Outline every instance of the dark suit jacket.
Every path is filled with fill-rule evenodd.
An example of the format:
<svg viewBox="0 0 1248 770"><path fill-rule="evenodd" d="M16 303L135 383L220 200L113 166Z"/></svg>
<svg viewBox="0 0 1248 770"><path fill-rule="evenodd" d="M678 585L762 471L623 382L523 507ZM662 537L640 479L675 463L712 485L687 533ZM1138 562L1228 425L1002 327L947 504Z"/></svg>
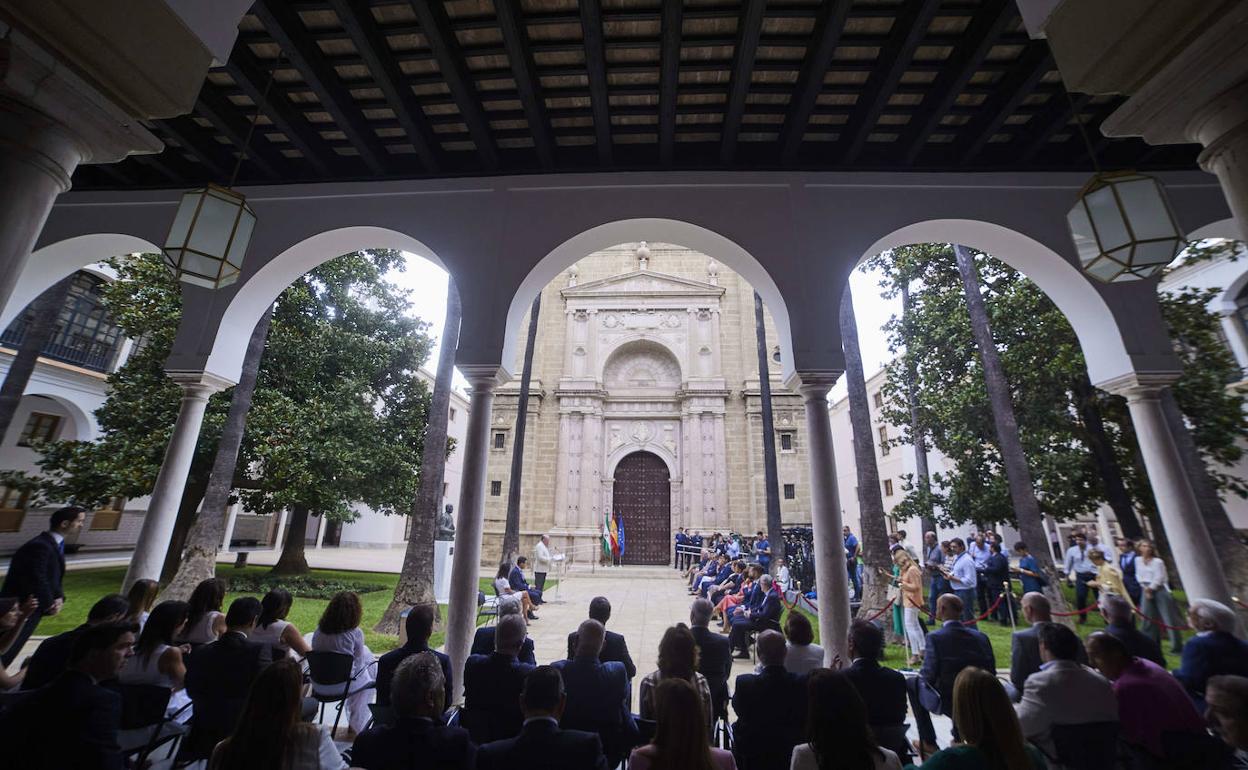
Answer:
<svg viewBox="0 0 1248 770"><path fill-rule="evenodd" d="M625 667L629 680L636 677L636 666L629 653L624 635L607 630L603 647L598 659L604 663L613 661L622 663ZM567 659L571 660L575 657L578 634L574 630L567 636L568 646Z"/></svg>
<svg viewBox="0 0 1248 770"><path fill-rule="evenodd" d="M45 531L23 544L13 555L8 572L0 590L0 596L12 596L22 600L32 595L38 599L40 611L45 614L55 599L64 597L62 582L65 566L64 557L51 533Z"/></svg>
<svg viewBox="0 0 1248 770"><path fill-rule="evenodd" d="M1039 629L1037 624L1012 634L1011 651L1010 680L1017 692L1017 697L1021 697L1027 677L1039 670L1042 662L1039 650ZM1084 666L1088 663L1085 648L1080 644L1076 660Z"/></svg>
<svg viewBox="0 0 1248 770"><path fill-rule="evenodd" d="M449 708L452 703L453 686L450 659L446 654L429 649L426 645L419 645L409 642L408 644L384 654L378 660L376 678L376 704L389 706L391 682L399 664L408 657L423 652L431 652L439 662L445 681L444 691L445 695L444 705Z"/></svg>
<svg viewBox="0 0 1248 770"><path fill-rule="evenodd" d="M561 724L564 728L597 731L604 727L625 726L631 730L633 723L627 704L631 692L625 668L621 662L600 662L596 659L578 657L571 660L557 661L552 664L563 676L567 698L565 709Z"/></svg>
<svg viewBox="0 0 1248 770"><path fill-rule="evenodd" d="M721 711L728 699L728 683L732 669L731 649L728 638L705 627L695 627L691 629L699 650L699 671L707 680L711 691L713 703L717 711Z"/></svg>
<svg viewBox="0 0 1248 770"><path fill-rule="evenodd" d="M513 591L527 591L529 586L519 565L512 567L508 579L509 584Z"/></svg>
<svg viewBox="0 0 1248 770"><path fill-rule="evenodd" d="M495 652L488 655L471 655L466 662L464 675L465 699L461 722L469 731L476 744L516 736L523 721L519 700L524 678L534 667L503 654Z"/></svg>
<svg viewBox="0 0 1248 770"><path fill-rule="evenodd" d="M1192 637L1183 646L1180 668L1173 673L1184 685L1190 693L1202 700L1207 682L1211 676L1225 674L1248 676L1248 643L1238 639L1228 632L1217 631Z"/></svg>
<svg viewBox="0 0 1248 770"><path fill-rule="evenodd" d="M943 627L928 634L925 657L919 676L940 693L942 714L951 715L953 702L952 693L954 680L961 669L971 666L982 668L992 674L996 673L994 653L988 638L984 633L956 621L948 621Z"/></svg>
<svg viewBox="0 0 1248 770"><path fill-rule="evenodd" d="M904 723L907 711L907 699L905 677L895 670L883 667L876 661L858 658L844 672L854 685L866 705L868 721L872 725L894 725Z"/></svg>
<svg viewBox="0 0 1248 770"><path fill-rule="evenodd" d="M519 770L523 768L541 768L545 770L607 770L607 761L604 755L599 737L594 733L561 729L551 720L540 719L526 723L517 737L501 740L481 746L477 752L477 770Z"/></svg>
<svg viewBox="0 0 1248 770"><path fill-rule="evenodd" d="M495 642L496 626L484 626L477 628L469 655L475 655L490 656L495 650ZM526 636L519 655L520 662L536 665L534 643L532 638Z"/></svg>
<svg viewBox="0 0 1248 770"><path fill-rule="evenodd" d="M191 731L184 749L198 757L204 751L210 752L215 744L230 734L234 729L254 679L271 661L271 649L269 645L250 641L241 633L227 631L216 641L196 649L188 659L185 687L194 704L194 714Z"/></svg>
<svg viewBox="0 0 1248 770"><path fill-rule="evenodd" d="M67 669L71 652L76 639L88 626L84 624L74 629L48 638L42 641L31 656L21 690L35 690L51 682Z"/></svg>
<svg viewBox="0 0 1248 770"><path fill-rule="evenodd" d="M353 743L351 766L372 770L407 770L414 768L433 770L456 770L473 767L475 748L467 731L457 727L449 727L425 718L401 719L394 727L373 727L360 734Z"/></svg>
<svg viewBox="0 0 1248 770"><path fill-rule="evenodd" d="M34 692L13 706L0 721L0 745L4 745L2 765L23 770L64 770L68 768L90 768L104 770L120 770L123 766L118 741L122 712L122 701L118 694L98 685L87 675L77 671L66 671L45 687Z"/></svg>
<svg viewBox="0 0 1248 770"><path fill-rule="evenodd" d="M1109 624L1105 630L1109 634L1120 640L1127 648L1130 655L1149 660L1164 669L1167 666L1159 643L1148 636L1141 631L1128 625Z"/></svg>
<svg viewBox="0 0 1248 770"><path fill-rule="evenodd" d="M751 770L788 770L793 747L806 741L804 734L807 698L805 678L787 671L781 666L766 666L757 674L742 674L737 677L732 703L738 719L734 726L734 752L739 766Z"/></svg>

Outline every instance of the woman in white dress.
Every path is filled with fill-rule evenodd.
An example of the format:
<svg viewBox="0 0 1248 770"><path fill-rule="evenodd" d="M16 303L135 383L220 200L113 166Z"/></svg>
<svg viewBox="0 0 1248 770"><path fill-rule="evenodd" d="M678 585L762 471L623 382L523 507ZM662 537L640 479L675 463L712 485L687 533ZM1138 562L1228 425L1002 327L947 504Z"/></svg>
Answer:
<svg viewBox="0 0 1248 770"><path fill-rule="evenodd" d="M210 578L197 585L188 601L189 613L185 627L176 638L180 642L188 643L194 646L214 642L226 629L225 616L221 611L226 591L226 583L218 578Z"/></svg>
<svg viewBox="0 0 1248 770"><path fill-rule="evenodd" d="M355 592L346 591L335 594L324 611L312 640L312 651L344 653L353 657L351 690L355 693L347 697L346 704L351 739L365 728L370 718L369 705L376 690L367 686L375 681L375 657L365 644L364 636L360 626L363 610L359 597ZM342 694L343 684L320 687L313 680L313 691L328 694Z"/></svg>
<svg viewBox="0 0 1248 770"><path fill-rule="evenodd" d="M819 770L823 768L869 768L873 770L901 770L901 762L895 753L880 746L869 728L865 704L854 685L844 673L827 669L818 669L810 674L807 687L808 701L806 731L808 742L795 747L791 756L790 770Z"/></svg>
<svg viewBox="0 0 1248 770"><path fill-rule="evenodd" d="M167 711L178 723L187 723L192 710L185 708L191 702L184 689L186 670L184 655L190 648L186 646L174 646L173 640L183 629L188 617L188 603L179 601L165 601L153 608L134 648L134 654L126 660L118 676L120 683L150 685L167 687L172 691Z"/></svg>
<svg viewBox="0 0 1248 770"><path fill-rule="evenodd" d="M128 595L129 611L125 621L136 623L141 632L148 618L159 591L159 585L157 581L149 579L140 579L133 584Z"/></svg>
<svg viewBox="0 0 1248 770"><path fill-rule="evenodd" d="M262 611L255 628L248 636L249 641L262 643L272 648L274 660L293 654L298 657L304 657L311 648L297 627L286 619L294 600L289 592L278 587L269 591L261 601Z"/></svg>
<svg viewBox="0 0 1248 770"><path fill-rule="evenodd" d="M254 768L272 768L276 770L346 770L348 766L343 760L326 727L301 722L302 673L297 662L284 658L268 666L256 677L235 732L215 747L209 763L210 770L250 770Z"/></svg>

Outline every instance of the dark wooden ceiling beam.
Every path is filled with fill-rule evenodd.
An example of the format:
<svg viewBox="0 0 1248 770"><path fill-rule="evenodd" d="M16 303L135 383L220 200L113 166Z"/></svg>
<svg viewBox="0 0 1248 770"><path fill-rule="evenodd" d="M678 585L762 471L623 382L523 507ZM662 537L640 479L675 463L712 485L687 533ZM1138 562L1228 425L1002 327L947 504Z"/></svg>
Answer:
<svg viewBox="0 0 1248 770"><path fill-rule="evenodd" d="M660 164L668 168L673 164L674 156L678 82L681 69L680 57L683 8L683 2L666 2L663 7L661 25L659 139L659 150Z"/></svg>
<svg viewBox="0 0 1248 770"><path fill-rule="evenodd" d="M187 115L173 118L153 120L153 124L158 130L177 142L184 151L190 153L204 168L215 182L222 185L228 185L235 159L225 147L219 144L210 136L205 136L205 130Z"/></svg>
<svg viewBox="0 0 1248 770"><path fill-rule="evenodd" d="M360 158L372 173L380 175L387 173L387 160L379 142L354 104L346 87L338 81L337 73L326 61L318 45L306 35L306 30L298 13L283 0L261 0L252 7L252 11L259 19L281 48L284 55L319 99L324 110L332 116L337 129L346 134L358 152Z"/></svg>
<svg viewBox="0 0 1248 770"><path fill-rule="evenodd" d="M1044 106L1043 111L1031 117L1025 127L1028 137L1026 145L1017 156L1020 163L1029 163L1049 147L1051 138L1069 125L1072 116L1071 102L1063 92L1051 96ZM1091 97L1084 94L1077 94L1073 99L1076 109L1081 111Z"/></svg>
<svg viewBox="0 0 1248 770"><path fill-rule="evenodd" d="M983 9L973 17L964 34L962 42L956 46L950 58L943 63L924 100L924 112L920 119L914 120L901 132L898 145L907 147L905 157L907 163L912 163L925 148L927 141L976 72L980 70L989 51L998 42L1005 27L1015 16L1012 3L1007 0L986 0Z"/></svg>
<svg viewBox="0 0 1248 770"><path fill-rule="evenodd" d="M604 166L611 166L613 154L608 96L602 11L600 0L579 0L579 13L582 30L586 72L588 77L594 121L596 149L599 160Z"/></svg>
<svg viewBox="0 0 1248 770"><path fill-rule="evenodd" d="M184 159L180 157L174 148L168 148L159 154L145 154L131 156L137 164L147 167L169 180L174 186L187 187L197 184L201 184L209 180L196 177L194 173L197 169Z"/></svg>
<svg viewBox="0 0 1248 770"><path fill-rule="evenodd" d="M968 162L985 147L1009 117L1036 87L1044 76L1054 65L1047 45L1042 41L1033 41L1024 51L1017 61L1015 68L995 85L993 92L980 107L978 116L959 129L960 140L955 141L954 151L960 164Z"/></svg>
<svg viewBox="0 0 1248 770"><path fill-rule="evenodd" d="M468 127L479 157L484 167L491 170L498 167L498 154L494 139L490 132L488 121L477 94L474 82L453 30L443 2L426 0L411 0L410 5L419 20L422 30L461 116Z"/></svg>
<svg viewBox="0 0 1248 770"><path fill-rule="evenodd" d="M765 0L744 0L738 25L738 34L734 51L734 65L729 84L729 91L722 133L720 156L722 162L731 162L735 156L746 100L751 84L751 76L758 47L765 8Z"/></svg>
<svg viewBox="0 0 1248 770"><path fill-rule="evenodd" d="M852 6L852 0L830 0L824 3L807 46L807 53L797 80L781 133L781 159L784 164L792 163L796 158L810 118L823 87L823 82L843 33L845 22Z"/></svg>
<svg viewBox="0 0 1248 770"><path fill-rule="evenodd" d="M246 157L244 164L251 163L265 176L271 178L285 177L289 175L288 163L263 135L258 125L254 133L249 131L251 115L245 118L240 114L240 109L222 95L212 84L205 82L195 106L195 113L211 122L215 129L228 139L236 149L246 147ZM250 143L247 137L252 133Z"/></svg>
<svg viewBox="0 0 1248 770"><path fill-rule="evenodd" d="M515 82L540 164L545 170L555 166L555 150L537 69L527 39L527 35L519 0L495 0L494 5L500 30L502 34L512 76Z"/></svg>

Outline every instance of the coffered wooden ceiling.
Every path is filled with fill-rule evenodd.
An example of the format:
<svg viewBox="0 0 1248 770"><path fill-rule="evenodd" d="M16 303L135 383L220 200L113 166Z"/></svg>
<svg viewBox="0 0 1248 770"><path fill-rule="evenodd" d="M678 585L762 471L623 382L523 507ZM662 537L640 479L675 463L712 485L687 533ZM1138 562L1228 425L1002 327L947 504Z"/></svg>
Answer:
<svg viewBox="0 0 1248 770"><path fill-rule="evenodd" d="M1095 127L1122 101L1112 96L1066 95L1045 42L1029 39L1011 0L327 0L259 0L240 25L240 37L226 65L210 71L192 115L149 122L168 149L110 166L84 166L75 177L75 188L181 187L229 178L254 116L258 116L239 182L285 182L564 172L682 169L887 171L1089 170L1092 161L1073 120L1076 113L1086 122L1097 158L1107 167L1192 168L1197 150L1191 146L1151 148L1138 139L1106 140Z"/></svg>

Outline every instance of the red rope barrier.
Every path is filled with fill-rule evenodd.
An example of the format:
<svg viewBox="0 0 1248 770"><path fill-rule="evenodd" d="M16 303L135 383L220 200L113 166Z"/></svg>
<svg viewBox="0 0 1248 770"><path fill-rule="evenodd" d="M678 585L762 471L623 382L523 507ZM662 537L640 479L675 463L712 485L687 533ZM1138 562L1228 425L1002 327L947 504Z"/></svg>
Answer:
<svg viewBox="0 0 1248 770"><path fill-rule="evenodd" d="M1097 608L1097 605L1090 605L1082 609L1071 612L1065 612L1063 613L1055 612L1050 613L1054 617L1069 617L1083 615Z"/></svg>
<svg viewBox="0 0 1248 770"><path fill-rule="evenodd" d="M966 621L962 621L964 625L974 625L990 616L998 607L1007 595L1003 592L983 614L971 620ZM918 609L924 613L930 618L934 619L935 615L927 608L916 603L911 598L909 601L914 608Z"/></svg>
<svg viewBox="0 0 1248 770"><path fill-rule="evenodd" d="M865 620L868 622L872 622L876 620L888 611L896 601L896 599L892 598L876 613Z"/></svg>
<svg viewBox="0 0 1248 770"><path fill-rule="evenodd" d="M1185 631L1192 630L1192 626L1171 626L1159 620L1146 615L1137 608L1133 607L1132 609L1134 613L1147 620L1160 628L1170 631Z"/></svg>

